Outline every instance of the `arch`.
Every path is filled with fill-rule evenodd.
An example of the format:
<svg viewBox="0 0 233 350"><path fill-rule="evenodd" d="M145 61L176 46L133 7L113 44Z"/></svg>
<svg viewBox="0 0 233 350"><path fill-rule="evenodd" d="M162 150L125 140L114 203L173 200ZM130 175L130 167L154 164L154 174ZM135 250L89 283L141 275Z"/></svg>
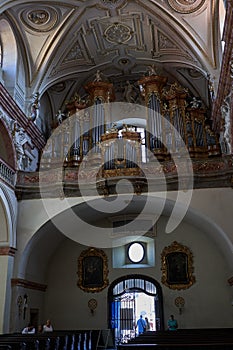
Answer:
<svg viewBox="0 0 233 350"><path fill-rule="evenodd" d="M23 260L19 261L19 267L18 272L23 278L27 269L28 259L32 256L38 256L32 252L36 245L36 240L41 239L44 247L48 247L48 233L49 232L50 237L65 237L66 232L68 237L85 245L93 245L97 247L107 247L101 244L104 243L102 237L98 237L99 245L96 241L94 245L93 238L91 241L88 229L88 225L97 224L94 228L98 226L99 221L107 218L109 214L103 213L97 213L92 211L91 206L98 207L98 199L93 199L89 201L71 206L71 208L64 210L65 206L63 201L58 202L59 206L56 206L54 201L49 201L54 209L53 214L51 213L49 221L45 210L40 226L35 226L35 218L32 216L28 217L27 223L23 223L24 231L27 227L30 233L31 227L36 227L34 233L31 232L31 238L25 241L25 245L22 249ZM210 216L208 212L201 212L195 203L194 205L189 207L183 222L187 223L194 226L206 234L210 239L215 241L225 260L226 261L230 271L233 265L233 257L232 253L233 249L231 240L226 233L214 219ZM169 217L172 211L174 205L174 201L171 197L175 195L175 193L167 193L168 197L162 215ZM140 209L140 201L144 195L134 197L138 204L134 201L133 210ZM151 206L155 206L159 201L161 199L155 196L150 196L150 200ZM77 227L79 227L79 236L82 238L80 242L76 239L74 235L69 235L69 230L72 234L73 229L77 234ZM79 215L79 223L75 219L75 215ZM51 250L55 249L56 244L51 246ZM46 260L46 257L43 257L43 264ZM23 209L27 210L27 206ZM128 214L125 210L124 214ZM203 199L200 196L200 201ZM41 206L39 209L41 213ZM59 231L59 224L61 229Z"/></svg>
<svg viewBox="0 0 233 350"><path fill-rule="evenodd" d="M0 243L5 245L9 245L9 247L15 247L16 245L16 200L15 196L13 199L12 195L5 185L0 183L0 201L1 211L3 215L0 220L1 224L1 228ZM15 204L14 202L15 199Z"/></svg>
<svg viewBox="0 0 233 350"><path fill-rule="evenodd" d="M109 329L111 329L113 338L116 344L120 341L135 336L135 332L137 321L139 315L136 315L136 306L135 302L138 298L139 294L150 296L152 298L154 307L153 313L155 318L153 323L156 330L164 330L163 298L162 289L159 283L151 277L141 274L130 274L118 278L112 282L108 290L108 319Z"/></svg>
<svg viewBox="0 0 233 350"><path fill-rule="evenodd" d="M3 120L1 118L0 123L0 136L1 134L0 141L0 159L1 159L5 162L11 167L15 170L16 168L16 158L17 160L15 148L12 138L12 134L11 136Z"/></svg>
<svg viewBox="0 0 233 350"><path fill-rule="evenodd" d="M65 237L54 227L51 221L48 221L37 230L27 243L23 250L21 257L18 263L18 270L17 277L25 279L29 278L30 279L34 278L38 282L45 283L46 270L49 263L50 258L58 246ZM38 252L38 245L41 248ZM43 254L39 253L43 250Z"/></svg>
<svg viewBox="0 0 233 350"><path fill-rule="evenodd" d="M4 74L4 84L10 91L14 89L17 73L16 75L17 57L17 50L16 41L13 32L9 23L5 19L1 19L3 20L0 20L0 35L2 46L2 70Z"/></svg>
<svg viewBox="0 0 233 350"><path fill-rule="evenodd" d="M0 219L1 223L0 240L0 244L8 244L9 238L9 221L8 223L9 216L7 212L6 208L2 200L2 198L0 198Z"/></svg>

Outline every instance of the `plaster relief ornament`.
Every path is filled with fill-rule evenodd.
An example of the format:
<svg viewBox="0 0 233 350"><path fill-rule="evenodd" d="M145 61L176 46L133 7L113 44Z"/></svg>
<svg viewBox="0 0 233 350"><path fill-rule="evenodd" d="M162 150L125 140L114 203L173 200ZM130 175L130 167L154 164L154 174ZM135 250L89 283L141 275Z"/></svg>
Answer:
<svg viewBox="0 0 233 350"><path fill-rule="evenodd" d="M25 152L25 145L28 143L32 146L31 140L30 140L25 131L23 128L18 126L16 121L14 124L13 137L13 139L16 151L17 157L17 166L19 170L25 170L24 167L24 161L26 160L27 156L27 155Z"/></svg>
<svg viewBox="0 0 233 350"><path fill-rule="evenodd" d="M109 8L116 8L123 5L126 1L127 0L98 0L102 2L102 4L103 4Z"/></svg>
<svg viewBox="0 0 233 350"><path fill-rule="evenodd" d="M207 0L168 0L168 2L171 8L180 13L186 14L194 12L200 9L206 1Z"/></svg>
<svg viewBox="0 0 233 350"><path fill-rule="evenodd" d="M109 4L115 4L119 2L121 0L102 0L104 3Z"/></svg>
<svg viewBox="0 0 233 350"><path fill-rule="evenodd" d="M124 24L120 23L115 23L106 28L106 29L104 33L104 37L110 42L119 44L120 43L125 43L131 39L132 37L132 33L133 33L132 29L128 26Z"/></svg>
<svg viewBox="0 0 233 350"><path fill-rule="evenodd" d="M32 10L31 8L23 10L20 16L22 21L26 26L32 30L39 32L45 32L50 30L56 25L58 18L58 14L56 10L52 8L48 7L44 7L38 6L38 7Z"/></svg>
<svg viewBox="0 0 233 350"><path fill-rule="evenodd" d="M47 22L49 18L49 13L43 10L34 10L36 11L31 11L28 15L28 20L35 24L43 24Z"/></svg>

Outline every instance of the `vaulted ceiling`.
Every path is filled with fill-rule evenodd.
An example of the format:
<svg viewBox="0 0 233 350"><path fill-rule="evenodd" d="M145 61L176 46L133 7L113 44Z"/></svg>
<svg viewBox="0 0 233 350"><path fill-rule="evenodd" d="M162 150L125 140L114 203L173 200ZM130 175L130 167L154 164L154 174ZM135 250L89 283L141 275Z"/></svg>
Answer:
<svg viewBox="0 0 233 350"><path fill-rule="evenodd" d="M65 101L77 91L81 96L85 94L83 87L87 81L93 80L97 70L101 71L108 80L114 83L116 90L121 91L126 81L137 82L147 71L149 66L154 65L159 74L167 76L169 84L175 81L188 88L192 96L200 96L205 105L209 107L208 90L208 85L211 79L216 90L218 82L221 60L221 38L219 20L219 1L197 0L93 0L36 1L2 0L0 21L3 35L7 38L7 27L2 24L9 23L16 41L17 50L16 85L25 91L25 101L29 101L31 96L37 91L47 104L44 114L53 115L61 108ZM5 38L6 46L14 44Z"/></svg>

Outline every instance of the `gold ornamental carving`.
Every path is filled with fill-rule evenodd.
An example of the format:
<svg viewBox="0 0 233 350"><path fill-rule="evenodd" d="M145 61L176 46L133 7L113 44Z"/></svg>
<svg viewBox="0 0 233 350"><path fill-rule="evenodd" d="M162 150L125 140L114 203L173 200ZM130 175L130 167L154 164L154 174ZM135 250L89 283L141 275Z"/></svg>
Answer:
<svg viewBox="0 0 233 350"><path fill-rule="evenodd" d="M92 103L93 103L95 99L99 98L104 102L110 102L114 101L114 95L113 84L105 81L99 80L95 80L97 81L90 82L84 86L84 88L88 93L90 95L90 99Z"/></svg>
<svg viewBox="0 0 233 350"><path fill-rule="evenodd" d="M138 83L140 85L144 88L144 91L145 95L148 95L154 92L159 94L164 86L167 82L167 77L163 76L161 76L154 74L156 75L152 75L146 76L139 80Z"/></svg>
<svg viewBox="0 0 233 350"><path fill-rule="evenodd" d="M189 248L175 241L169 246L164 248L161 254L161 265L162 275L161 282L165 285L171 289L175 290L179 290L186 289L192 286L195 282L195 277L193 274L193 255Z"/></svg>
<svg viewBox="0 0 233 350"><path fill-rule="evenodd" d="M108 277L108 260L106 255L103 250L91 247L81 253L78 259L78 281L77 285L85 292L100 292L109 285Z"/></svg>

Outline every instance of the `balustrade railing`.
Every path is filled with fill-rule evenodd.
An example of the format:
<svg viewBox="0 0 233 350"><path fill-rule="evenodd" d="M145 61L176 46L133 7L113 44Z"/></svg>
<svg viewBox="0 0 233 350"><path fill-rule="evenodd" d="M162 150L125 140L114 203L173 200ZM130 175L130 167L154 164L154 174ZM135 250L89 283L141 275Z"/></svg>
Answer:
<svg viewBox="0 0 233 350"><path fill-rule="evenodd" d="M14 170L1 159L0 160L0 180L2 180L11 186L15 186L16 178L16 174L15 170Z"/></svg>

